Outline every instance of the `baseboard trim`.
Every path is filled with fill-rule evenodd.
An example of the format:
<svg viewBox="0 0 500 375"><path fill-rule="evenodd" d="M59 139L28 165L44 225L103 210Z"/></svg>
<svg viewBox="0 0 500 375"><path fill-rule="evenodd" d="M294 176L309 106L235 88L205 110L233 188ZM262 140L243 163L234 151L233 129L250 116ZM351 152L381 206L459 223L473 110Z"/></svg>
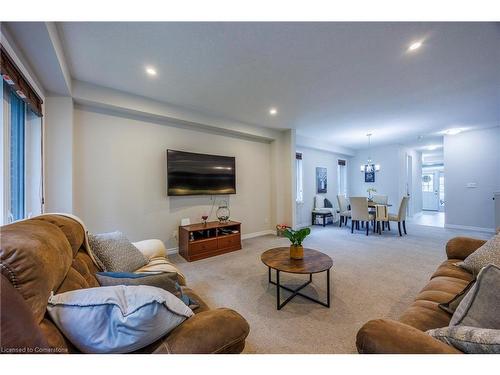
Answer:
<svg viewBox="0 0 500 375"><path fill-rule="evenodd" d="M268 230L244 234L241 237L242 240L244 240L261 236L268 235L276 234L276 232L277 231L269 229L271 230ZM173 255L178 253L180 248L176 247L172 247L174 248L168 248L167 251L167 255Z"/></svg>
<svg viewBox="0 0 500 375"><path fill-rule="evenodd" d="M179 252L179 248L177 247L173 247L175 248L171 248L167 249L167 255L171 255L176 254Z"/></svg>
<svg viewBox="0 0 500 375"><path fill-rule="evenodd" d="M495 230L492 228L488 228L471 226L467 226L450 224L445 224L445 228L450 229L457 229L474 231L490 233L495 233Z"/></svg>
<svg viewBox="0 0 500 375"><path fill-rule="evenodd" d="M271 229L267 230L244 234L241 237L242 240L244 240L256 237L267 235L276 234L276 231Z"/></svg>
<svg viewBox="0 0 500 375"><path fill-rule="evenodd" d="M309 223L301 223L296 225L296 229L300 229L308 227L311 227L311 224Z"/></svg>

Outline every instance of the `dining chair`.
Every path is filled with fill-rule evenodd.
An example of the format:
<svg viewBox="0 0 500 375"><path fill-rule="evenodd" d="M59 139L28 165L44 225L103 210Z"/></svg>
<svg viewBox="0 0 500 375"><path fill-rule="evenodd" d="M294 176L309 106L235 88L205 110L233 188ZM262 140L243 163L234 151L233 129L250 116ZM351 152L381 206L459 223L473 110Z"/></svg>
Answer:
<svg viewBox="0 0 500 375"><path fill-rule="evenodd" d="M372 201L376 204L387 205L388 203L388 196L386 195L373 195Z"/></svg>
<svg viewBox="0 0 500 375"><path fill-rule="evenodd" d="M376 205L375 206L375 215L376 227L376 231L381 235L383 229L386 222L388 223L389 217L387 206L388 205L382 204L378 204Z"/></svg>
<svg viewBox="0 0 500 375"><path fill-rule="evenodd" d="M366 224L366 234L368 237L369 231L369 223L374 220L375 216L369 213L368 208L368 201L366 197L350 197L351 213L351 233L353 233L355 224L357 229L359 229L359 223L361 222Z"/></svg>
<svg viewBox="0 0 500 375"><path fill-rule="evenodd" d="M405 222L406 220L406 216L408 201L409 198L407 196L403 196L401 201L398 212L398 214L389 214L389 221L399 222L398 223L398 225L399 235L402 236L401 227L401 223L403 226L404 234L407 234Z"/></svg>
<svg viewBox="0 0 500 375"><path fill-rule="evenodd" d="M343 195L337 195L337 197L339 209L340 220L339 224L340 228L344 222L346 227L348 223L348 220L351 216L351 212L349 209L349 203L346 197L342 194Z"/></svg>

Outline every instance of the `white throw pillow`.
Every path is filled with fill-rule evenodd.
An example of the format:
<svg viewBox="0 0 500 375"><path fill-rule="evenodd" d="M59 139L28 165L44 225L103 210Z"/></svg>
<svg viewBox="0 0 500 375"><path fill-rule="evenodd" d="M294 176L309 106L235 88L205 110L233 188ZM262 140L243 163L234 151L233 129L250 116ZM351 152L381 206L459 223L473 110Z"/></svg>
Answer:
<svg viewBox="0 0 500 375"><path fill-rule="evenodd" d="M320 196L321 195L316 195L315 200L315 208L318 209L323 209L324 207L324 197Z"/></svg>
<svg viewBox="0 0 500 375"><path fill-rule="evenodd" d="M81 351L87 353L128 353L142 348L154 342L182 323L187 318L194 314L181 300L165 290L150 286L120 286L113 286L82 289L50 296L47 309L53 321L70 341Z"/></svg>

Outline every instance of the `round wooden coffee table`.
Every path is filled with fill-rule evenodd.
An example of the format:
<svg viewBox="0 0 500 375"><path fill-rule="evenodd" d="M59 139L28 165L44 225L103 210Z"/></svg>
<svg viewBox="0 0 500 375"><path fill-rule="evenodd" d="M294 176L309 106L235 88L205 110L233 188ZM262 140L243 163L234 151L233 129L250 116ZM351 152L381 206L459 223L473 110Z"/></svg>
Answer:
<svg viewBox="0 0 500 375"><path fill-rule="evenodd" d="M279 310L283 307L293 298L298 295L311 301L322 305L329 308L330 306L330 270L333 264L332 258L322 252L304 247L304 258L299 260L290 258L289 247L279 247L265 251L261 256L261 260L268 268L268 280L270 284L276 285L277 289L277 309ZM320 301L304 294L300 293L303 288L312 282L312 274L326 271L327 281L327 302ZM280 272L299 274L309 274L309 280L296 289L292 289L280 284ZM286 290L292 293L285 301L281 303L280 298L280 289ZM276 282L272 281L271 276L271 269L276 270Z"/></svg>

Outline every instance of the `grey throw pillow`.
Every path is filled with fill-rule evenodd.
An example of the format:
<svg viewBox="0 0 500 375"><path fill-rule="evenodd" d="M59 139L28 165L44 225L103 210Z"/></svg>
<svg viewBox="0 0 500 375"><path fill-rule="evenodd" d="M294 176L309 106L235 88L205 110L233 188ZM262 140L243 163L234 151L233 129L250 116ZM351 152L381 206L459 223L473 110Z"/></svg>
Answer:
<svg viewBox="0 0 500 375"><path fill-rule="evenodd" d="M143 255L126 237L123 233L118 231L114 232L101 234L88 234L89 244L93 253L98 260L99 264L104 271L117 272L132 272L142 267L147 264L147 260Z"/></svg>
<svg viewBox="0 0 500 375"><path fill-rule="evenodd" d="M426 332L433 337L465 353L474 354L500 354L500 330L494 329L489 329L465 326L455 326L451 327L447 327L430 330Z"/></svg>
<svg viewBox="0 0 500 375"><path fill-rule="evenodd" d="M155 274L147 273L135 273L113 272L99 272L95 274L101 286L132 285L143 285L156 287L168 291L184 302L188 306L193 310L199 307L198 302L183 293L182 287L178 283L178 277L177 273L159 273Z"/></svg>
<svg viewBox="0 0 500 375"><path fill-rule="evenodd" d="M161 288L173 294L176 292L176 284L178 280L176 273L158 273L154 274L148 273L139 273L117 272L99 272L95 275L101 286L130 285L146 285Z"/></svg>
<svg viewBox="0 0 500 375"><path fill-rule="evenodd" d="M184 303L170 293L159 288L147 286L111 286L81 289L54 295L49 298L47 309L50 316L54 322L69 340L81 351L87 353L128 353L142 348L161 338L194 314Z"/></svg>
<svg viewBox="0 0 500 375"><path fill-rule="evenodd" d="M500 268L491 264L481 270L478 275L475 283L460 303L453 315L448 326L454 326L461 325L481 328L500 329L500 272Z"/></svg>
<svg viewBox="0 0 500 375"><path fill-rule="evenodd" d="M474 275L477 275L481 269L489 264L494 264L500 267L500 234L497 234L492 238L485 243L475 251L471 254L462 262L456 264L470 272Z"/></svg>

